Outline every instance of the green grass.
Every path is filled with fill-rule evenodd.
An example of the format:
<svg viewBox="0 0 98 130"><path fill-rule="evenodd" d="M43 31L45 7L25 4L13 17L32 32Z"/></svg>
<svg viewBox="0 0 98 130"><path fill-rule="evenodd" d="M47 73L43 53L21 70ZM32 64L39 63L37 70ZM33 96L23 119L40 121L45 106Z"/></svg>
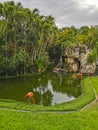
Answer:
<svg viewBox="0 0 98 130"><path fill-rule="evenodd" d="M96 112L79 112L64 114L45 113L21 113L17 112L9 111L0 110L0 130L98 130L98 111Z"/></svg>
<svg viewBox="0 0 98 130"><path fill-rule="evenodd" d="M96 90L97 96L98 94L98 77L96 76L97 77L93 77L90 81L90 82L95 90Z"/></svg>
<svg viewBox="0 0 98 130"><path fill-rule="evenodd" d="M97 95L97 99L98 97L98 76L94 77L92 77L90 81L89 81L92 86L95 90ZM93 107L89 108L89 110L98 111L98 98L96 102L94 106L93 104Z"/></svg>
<svg viewBox="0 0 98 130"><path fill-rule="evenodd" d="M45 107L37 105L30 105L26 103L18 102L10 100L1 99L0 101L0 105L1 109L2 107L18 109L25 110L50 110L50 113L43 113L35 111L25 112L15 111L7 110L3 110L5 109L0 110L0 130L98 130L98 104L97 102L96 106L89 110L84 111L80 111L65 113L55 113L58 111L51 113L51 110L67 110L65 111L72 110L79 110L85 105L96 98L93 96L95 95L91 86L93 86L97 93L98 95L98 91L97 85L98 87L98 82L97 77L89 77L91 78L87 78L82 81L83 89L83 95L81 95L78 99L71 102L65 103L58 105L49 107Z"/></svg>

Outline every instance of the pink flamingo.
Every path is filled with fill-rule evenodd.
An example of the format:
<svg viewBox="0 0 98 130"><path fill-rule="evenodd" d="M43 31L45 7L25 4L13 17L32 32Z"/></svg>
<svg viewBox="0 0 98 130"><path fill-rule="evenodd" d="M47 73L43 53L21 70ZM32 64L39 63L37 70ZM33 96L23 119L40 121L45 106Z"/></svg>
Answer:
<svg viewBox="0 0 98 130"><path fill-rule="evenodd" d="M25 98L29 99L31 103L35 104L35 101L33 92L28 92L25 96Z"/></svg>

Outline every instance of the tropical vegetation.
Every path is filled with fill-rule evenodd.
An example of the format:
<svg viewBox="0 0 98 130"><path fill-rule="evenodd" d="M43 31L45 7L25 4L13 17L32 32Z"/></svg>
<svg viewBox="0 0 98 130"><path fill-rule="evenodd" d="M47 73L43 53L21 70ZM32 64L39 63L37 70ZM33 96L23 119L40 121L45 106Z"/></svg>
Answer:
<svg viewBox="0 0 98 130"><path fill-rule="evenodd" d="M9 1L11 2L5 2L4 4L0 3L0 53L0 75L10 75L23 74L31 72L35 69L42 69L47 67L48 63L48 57L47 50L49 46L53 41L55 34L56 30L57 30L55 25L54 22L54 18L51 16L45 16L39 15L39 13L38 9L34 9L32 12L30 9L22 7L21 3L18 3L15 5L14 1Z"/></svg>
<svg viewBox="0 0 98 130"><path fill-rule="evenodd" d="M15 75L19 75L31 73L40 69L41 70L45 70L51 63L51 59L56 60L58 60L63 53L64 55L65 48L67 47L71 48L80 44L84 44L88 46L87 47L91 48L95 48L97 52L98 48L97 44L98 42L98 26L92 26L90 27L84 26L78 29L77 29L73 26L59 29L55 24L55 19L50 15L51 16L46 16L40 15L39 10L36 8L32 10L23 7L19 1L16 5L13 1L7 1L9 2L0 3L0 76ZM89 62L93 62L94 59L96 59L95 50L89 55L88 60Z"/></svg>

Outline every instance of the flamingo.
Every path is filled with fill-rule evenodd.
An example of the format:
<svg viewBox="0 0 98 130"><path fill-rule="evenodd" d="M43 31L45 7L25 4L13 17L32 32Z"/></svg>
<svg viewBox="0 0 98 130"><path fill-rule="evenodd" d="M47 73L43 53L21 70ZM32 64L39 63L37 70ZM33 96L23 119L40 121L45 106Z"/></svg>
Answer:
<svg viewBox="0 0 98 130"><path fill-rule="evenodd" d="M28 92L25 96L25 98L29 99L31 103L35 104L34 93L32 92Z"/></svg>

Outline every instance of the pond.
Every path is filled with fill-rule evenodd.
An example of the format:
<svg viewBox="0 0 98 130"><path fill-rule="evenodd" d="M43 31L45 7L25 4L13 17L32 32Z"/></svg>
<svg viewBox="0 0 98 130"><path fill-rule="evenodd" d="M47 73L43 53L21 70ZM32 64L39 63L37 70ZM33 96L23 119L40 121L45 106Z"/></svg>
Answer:
<svg viewBox="0 0 98 130"><path fill-rule="evenodd" d="M7 99L17 100L18 101L27 102L27 100L25 98L26 93L31 92L33 92L34 93L35 103L40 105L49 106L66 102L73 100L81 95L82 91L82 90L80 86L80 82L76 79L74 78L74 74L59 74L47 72L48 73L38 74L29 77L25 77L8 79L0 79L0 98Z"/></svg>

